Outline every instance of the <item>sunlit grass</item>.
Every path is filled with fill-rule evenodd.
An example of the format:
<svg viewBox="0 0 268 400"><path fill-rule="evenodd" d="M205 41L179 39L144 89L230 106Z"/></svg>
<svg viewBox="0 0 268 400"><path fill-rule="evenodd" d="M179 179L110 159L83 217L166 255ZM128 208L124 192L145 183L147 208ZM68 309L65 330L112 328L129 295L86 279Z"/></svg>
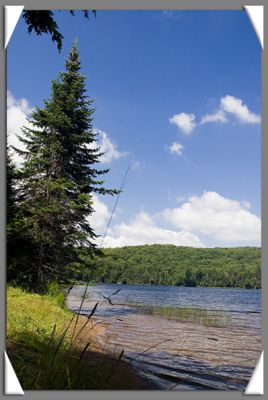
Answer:
<svg viewBox="0 0 268 400"><path fill-rule="evenodd" d="M19 379L23 387L29 389L39 389L46 385L45 381L51 379L55 384L55 376L59 375L59 365L56 361L55 368L51 370L53 358L59 343L61 342L61 351L67 348L70 342L69 338L64 333L65 328L73 315L64 307L64 298L63 294L52 287L50 294L42 295L26 292L20 288L7 287L7 340L8 352ZM50 378L48 372L49 370L54 372L54 377Z"/></svg>
<svg viewBox="0 0 268 400"><path fill-rule="evenodd" d="M63 306L64 298L62 294L54 296L47 294L48 295L43 295L28 293L19 288L8 287L7 292L7 335L10 341L22 341L26 344L32 341L34 336L38 334L38 342L47 340L51 336L55 323L56 325L54 337L60 336L72 314Z"/></svg>
<svg viewBox="0 0 268 400"><path fill-rule="evenodd" d="M137 380L136 373L123 363L118 360L118 355L108 355L97 352L95 348L91 346L91 337L86 335L91 329L90 319L81 316L74 334L73 326L77 316L66 309L64 305L64 297L56 284L48 289L48 294L42 295L27 292L17 287L7 287L7 351L18 378L24 390L69 390L124 389L136 389L138 384L144 385ZM84 340L77 338L77 331L81 333Z"/></svg>

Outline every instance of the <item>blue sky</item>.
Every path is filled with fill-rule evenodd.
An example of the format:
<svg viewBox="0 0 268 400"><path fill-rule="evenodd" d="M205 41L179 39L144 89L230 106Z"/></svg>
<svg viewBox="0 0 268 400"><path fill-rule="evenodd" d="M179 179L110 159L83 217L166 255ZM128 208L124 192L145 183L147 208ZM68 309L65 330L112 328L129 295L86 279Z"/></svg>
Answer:
<svg viewBox="0 0 268 400"><path fill-rule="evenodd" d="M260 113L261 107L261 47L245 11L158 11L97 11L97 18L91 17L88 22L79 11L74 18L68 12L55 12L55 18L64 37L63 48L60 54L48 36L28 35L24 21L20 19L9 43L7 69L9 98L8 113L8 129L12 137L34 106L41 106L50 93L50 83L64 67L64 61L74 39L78 39L83 74L87 76L88 96L95 99L94 127L99 131L100 143L106 151L103 166L112 168L106 178L106 186L119 187L127 166L132 166L105 244L109 246L150 243L171 243L179 245L218 246L260 245L260 165L261 137ZM91 221L99 235L104 231L115 199L95 197L96 212Z"/></svg>

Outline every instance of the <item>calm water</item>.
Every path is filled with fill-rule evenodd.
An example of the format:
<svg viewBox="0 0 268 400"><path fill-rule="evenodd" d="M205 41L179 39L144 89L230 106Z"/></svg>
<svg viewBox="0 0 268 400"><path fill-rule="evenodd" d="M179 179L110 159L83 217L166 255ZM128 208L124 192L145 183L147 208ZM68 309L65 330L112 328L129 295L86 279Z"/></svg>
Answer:
<svg viewBox="0 0 268 400"><path fill-rule="evenodd" d="M105 336L99 338L99 342L109 350L117 354L124 348L124 358L137 368L140 372L156 382L162 389L175 390L218 389L230 389L245 390L261 352L261 290L255 290L212 288L191 288L168 286L124 285L104 285L89 286L81 312L86 315L91 311L95 303L100 303L94 317L108 325ZM163 317L146 315L142 312L142 306L165 306L199 308L205 309L225 323L221 325L205 326L195 321L169 320ZM85 287L77 285L73 288L68 297L67 304L74 311L78 310ZM133 304L140 305L136 308Z"/></svg>

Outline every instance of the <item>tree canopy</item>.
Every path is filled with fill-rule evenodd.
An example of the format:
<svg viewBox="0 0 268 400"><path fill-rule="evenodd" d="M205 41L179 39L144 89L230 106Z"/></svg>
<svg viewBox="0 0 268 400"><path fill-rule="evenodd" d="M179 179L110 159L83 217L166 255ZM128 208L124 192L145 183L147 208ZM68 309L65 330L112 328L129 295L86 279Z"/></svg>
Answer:
<svg viewBox="0 0 268 400"><path fill-rule="evenodd" d="M203 248L181 247L170 245L145 245L143 246L133 246L110 249L104 249L104 256L98 258L93 267L92 262L86 255L86 249L83 250L84 266L88 265L83 274L77 276L81 279L89 279L96 282L108 283L147 284L153 284L187 286L239 287L246 288L261 288L261 249L252 247L224 248Z"/></svg>

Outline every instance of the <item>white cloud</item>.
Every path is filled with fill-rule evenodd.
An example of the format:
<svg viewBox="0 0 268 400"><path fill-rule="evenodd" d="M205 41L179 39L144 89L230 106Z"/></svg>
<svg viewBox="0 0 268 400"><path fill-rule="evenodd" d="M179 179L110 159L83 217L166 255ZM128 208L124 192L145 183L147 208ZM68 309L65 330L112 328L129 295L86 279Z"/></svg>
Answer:
<svg viewBox="0 0 268 400"><path fill-rule="evenodd" d="M179 232L165 229L156 225L154 218L145 212L143 211L135 216L135 218L128 223L123 223L115 225L112 229L110 229L104 243L104 247L117 247L148 244L173 244L179 246L203 247L202 243L197 236L189 232L181 231Z"/></svg>
<svg viewBox="0 0 268 400"><path fill-rule="evenodd" d="M217 110L216 112L212 114L208 114L202 117L200 123L200 125L207 123L214 122L227 122L228 120L225 114L222 110Z"/></svg>
<svg viewBox="0 0 268 400"><path fill-rule="evenodd" d="M24 98L16 99L9 91L7 94L7 124L8 144L22 150L26 150L24 146L18 139L17 135L22 135L21 128L24 126L31 128L32 126L27 120L30 116L33 110L30 106L28 100ZM108 163L114 160L122 157L128 154L125 152L120 152L117 147L109 138L107 133L100 130L95 130L99 137L98 144L94 143L93 148L100 147L100 151L104 153L100 158L100 162L104 163ZM12 156L15 162L19 164L23 162L23 158L16 153L12 151Z"/></svg>
<svg viewBox="0 0 268 400"><path fill-rule="evenodd" d="M103 234L105 230L111 214L109 210L107 205L103 202L101 201L97 195L93 194L93 207L94 211L92 215L90 215L87 219L90 224L94 230L96 234L101 235Z"/></svg>
<svg viewBox="0 0 268 400"><path fill-rule="evenodd" d="M256 245L260 246L261 230L261 222L260 218L250 212L250 203L247 201L238 202L240 201L225 198L214 191L205 192L200 196L191 196L186 199L177 199L185 202L179 207L171 209L166 209L153 216L143 211L139 212L133 219L127 222L118 223L109 229L103 245L105 247L118 247L148 244L171 244L179 246L204 247L204 244L199 237L199 235L206 235L211 243L218 246L220 241L220 246ZM93 196L95 213L87 219L98 235L103 235L110 217L110 211L106 204L95 195ZM177 229L163 227L162 223L172 225ZM102 236L95 241L99 246L102 242Z"/></svg>
<svg viewBox="0 0 268 400"><path fill-rule="evenodd" d="M170 118L169 121L174 124L186 134L191 134L191 133L196 126L195 119L195 115L193 114L188 114L183 112L178 114L172 115L174 116Z"/></svg>
<svg viewBox="0 0 268 400"><path fill-rule="evenodd" d="M161 217L177 228L185 230L189 232L201 233L209 236L214 239L223 241L226 245L235 244L242 244L259 245L261 236L261 222L260 218L256 216L249 211L250 204L247 202L241 202L225 198L217 193L209 191L204 193L200 197L196 196L191 196L181 207L172 209L166 209L161 213Z"/></svg>
<svg viewBox="0 0 268 400"><path fill-rule="evenodd" d="M221 98L220 103L221 109L226 112L233 114L238 120L239 121L243 123L260 123L261 121L260 115L258 115L254 113L249 110L246 104L244 104L242 100L233 96L229 95L225 95L227 96Z"/></svg>
<svg viewBox="0 0 268 400"><path fill-rule="evenodd" d="M25 150L24 146L18 139L17 135L23 135L20 128L24 126L29 127L32 125L26 120L28 119L33 110L30 106L28 101L25 98L17 99L9 92L7 94L7 126L8 144L13 146L21 150ZM16 153L12 151L12 156L15 163L19 164L23 162L23 158Z"/></svg>
<svg viewBox="0 0 268 400"><path fill-rule="evenodd" d="M104 153L100 158L100 162L104 163L108 163L116 159L118 159L127 155L129 153L125 152L120 152L117 148L116 144L113 143L109 138L107 133L101 130L97 129L95 129L95 134L97 134L98 139L98 143L93 145L92 147L96 148L98 144L99 148L100 146L100 151Z"/></svg>
<svg viewBox="0 0 268 400"><path fill-rule="evenodd" d="M171 154L173 154L182 155L183 145L179 144L181 143L173 142L168 148Z"/></svg>
<svg viewBox="0 0 268 400"><path fill-rule="evenodd" d="M220 99L220 104L218 109L212 113L202 116L199 123L195 122L195 116L193 113L189 114L185 113L176 114L168 120L174 124L186 134L190 134L197 126L206 124L207 123L218 122L225 123L229 121L227 115L233 115L239 123L258 124L261 122L261 116L250 111L246 104L240 99L230 95L226 95Z"/></svg>
<svg viewBox="0 0 268 400"><path fill-rule="evenodd" d="M157 226L154 218L147 213L143 211L135 216L129 223L124 223L116 224L113 228L109 228L108 234L105 238L103 245L105 247L120 247L134 245L153 244L157 243L162 244L173 244L179 246L203 247L202 243L196 235L189 232L183 231L178 232L170 230ZM93 207L95 211L93 214L88 217L88 221L98 235L103 235L107 226L111 214L106 204L98 198L95 194L93 197ZM95 240L99 246L102 242L102 237L100 237Z"/></svg>

